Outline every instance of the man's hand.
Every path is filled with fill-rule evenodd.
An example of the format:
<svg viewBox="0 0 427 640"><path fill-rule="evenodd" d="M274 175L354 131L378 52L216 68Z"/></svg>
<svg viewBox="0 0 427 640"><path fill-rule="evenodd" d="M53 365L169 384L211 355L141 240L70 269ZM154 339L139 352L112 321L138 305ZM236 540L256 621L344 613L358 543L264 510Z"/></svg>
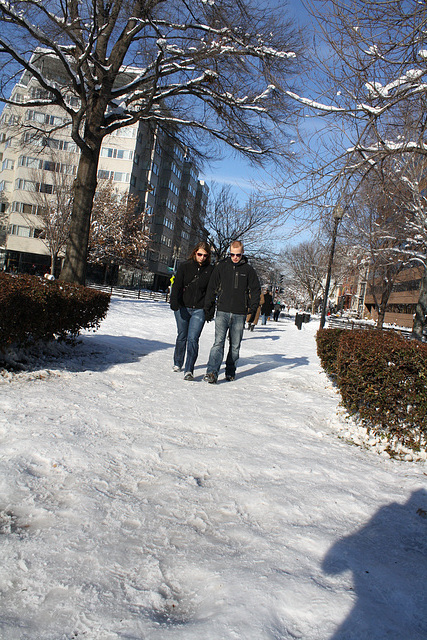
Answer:
<svg viewBox="0 0 427 640"><path fill-rule="evenodd" d="M206 322L209 322L213 320L214 316L214 309L204 309L205 319Z"/></svg>

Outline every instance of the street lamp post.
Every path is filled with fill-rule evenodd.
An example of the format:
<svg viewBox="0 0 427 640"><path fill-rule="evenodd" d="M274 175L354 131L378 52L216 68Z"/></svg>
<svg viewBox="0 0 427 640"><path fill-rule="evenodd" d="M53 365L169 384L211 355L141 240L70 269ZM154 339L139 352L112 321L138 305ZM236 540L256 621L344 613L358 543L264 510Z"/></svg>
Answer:
<svg viewBox="0 0 427 640"><path fill-rule="evenodd" d="M337 232L338 226L344 214L344 209L338 204L334 209L333 214L334 220L334 224L332 238L332 242L330 251L329 260L325 290L323 305L320 323L321 330L325 325L326 313L327 308L329 291L331 276L332 267L334 255Z"/></svg>

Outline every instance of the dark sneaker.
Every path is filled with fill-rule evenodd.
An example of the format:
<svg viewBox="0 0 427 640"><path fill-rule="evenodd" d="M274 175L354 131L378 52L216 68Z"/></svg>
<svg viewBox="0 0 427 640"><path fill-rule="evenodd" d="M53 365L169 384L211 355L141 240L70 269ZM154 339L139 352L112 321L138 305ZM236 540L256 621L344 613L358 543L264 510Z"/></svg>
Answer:
<svg viewBox="0 0 427 640"><path fill-rule="evenodd" d="M184 376L184 380L189 381L193 381L194 379L194 377L192 373L190 372L186 372Z"/></svg>
<svg viewBox="0 0 427 640"><path fill-rule="evenodd" d="M235 380L235 376L233 375L227 375L225 376L227 381L233 381Z"/></svg>
<svg viewBox="0 0 427 640"><path fill-rule="evenodd" d="M209 372L211 373L206 373L203 379L205 381L209 383L214 384L217 382L217 375L213 372Z"/></svg>

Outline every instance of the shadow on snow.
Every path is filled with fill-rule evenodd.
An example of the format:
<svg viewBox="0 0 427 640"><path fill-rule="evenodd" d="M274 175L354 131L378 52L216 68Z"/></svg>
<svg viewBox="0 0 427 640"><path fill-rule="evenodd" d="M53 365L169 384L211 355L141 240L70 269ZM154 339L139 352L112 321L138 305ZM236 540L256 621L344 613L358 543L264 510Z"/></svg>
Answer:
<svg viewBox="0 0 427 640"><path fill-rule="evenodd" d="M423 488L414 492L405 504L393 503L383 507L359 530L335 543L325 557L322 567L326 574L335 575L349 571L353 573L354 608L329 640L425 640L427 633L427 494Z"/></svg>

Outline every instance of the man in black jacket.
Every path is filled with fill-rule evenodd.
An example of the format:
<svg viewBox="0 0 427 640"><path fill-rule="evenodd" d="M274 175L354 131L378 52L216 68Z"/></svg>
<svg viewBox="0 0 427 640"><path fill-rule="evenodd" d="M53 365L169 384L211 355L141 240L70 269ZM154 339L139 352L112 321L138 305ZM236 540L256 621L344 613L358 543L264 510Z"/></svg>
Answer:
<svg viewBox="0 0 427 640"><path fill-rule="evenodd" d="M259 304L260 292L260 284L256 272L248 263L247 259L243 254L243 245L239 240L231 243L229 257L219 263L215 268L209 283L205 301L205 317L207 321L213 318L215 311L215 300L217 305L217 311L215 321L215 340L211 349L204 380L210 383L216 383L223 358L225 341L228 333L230 342L230 346L226 361L226 367L225 374L228 381L235 380L236 365L238 358L245 323L245 319L248 312L254 317Z"/></svg>

